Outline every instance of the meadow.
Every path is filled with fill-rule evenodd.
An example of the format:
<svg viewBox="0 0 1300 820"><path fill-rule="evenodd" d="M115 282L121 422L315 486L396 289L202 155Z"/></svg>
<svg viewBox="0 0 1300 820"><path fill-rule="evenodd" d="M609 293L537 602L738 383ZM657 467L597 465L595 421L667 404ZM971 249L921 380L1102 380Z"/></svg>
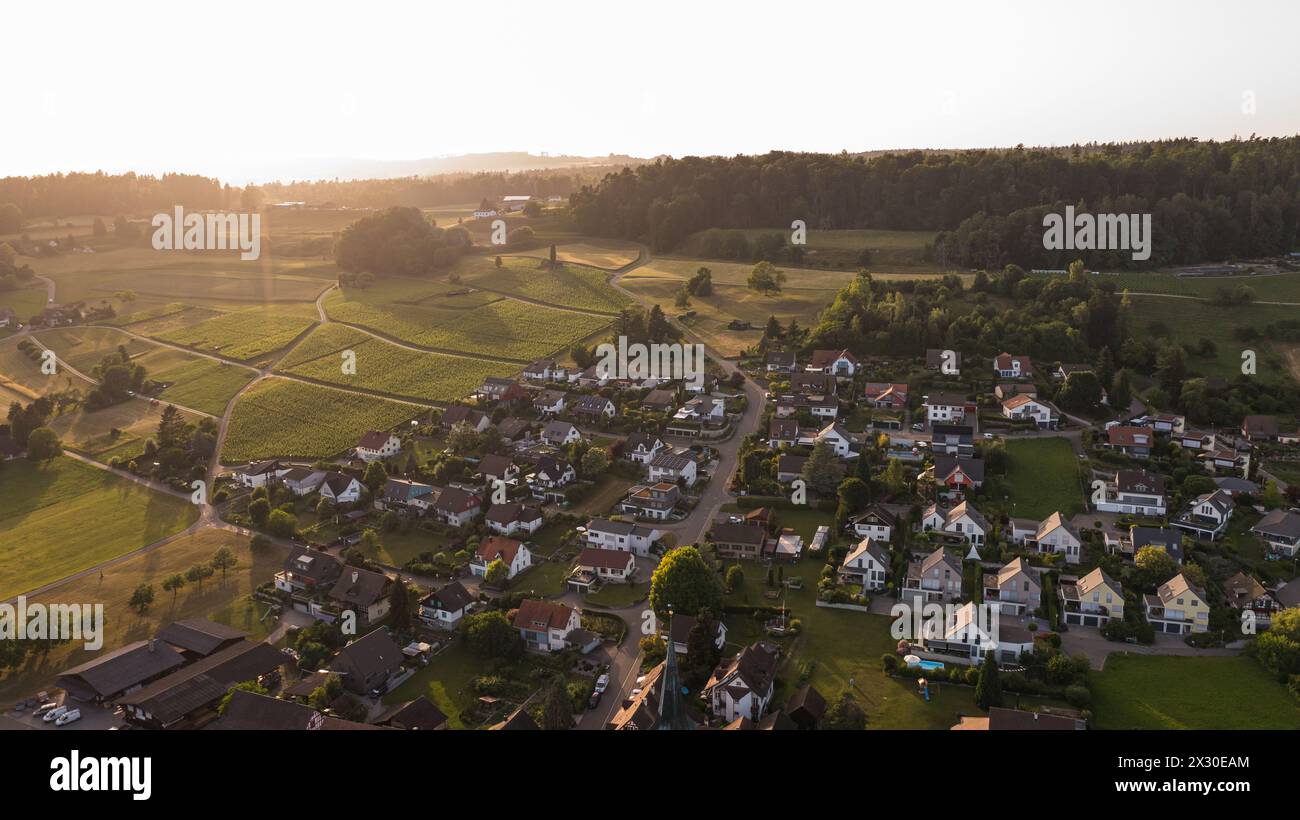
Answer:
<svg viewBox="0 0 1300 820"><path fill-rule="evenodd" d="M1079 462L1069 440L1057 437L1007 440L1008 469L1005 484L1013 503L1012 516L1043 519L1058 511L1068 518L1084 510L1083 493L1078 476Z"/></svg>
<svg viewBox="0 0 1300 820"><path fill-rule="evenodd" d="M629 299L608 284L609 272L600 269L567 263L553 269L546 267L546 263L536 258L513 256L501 256L501 267L496 267L494 257L475 256L463 258L454 271L464 283L493 291L556 305L584 310L614 314L631 303Z"/></svg>
<svg viewBox="0 0 1300 820"><path fill-rule="evenodd" d="M866 266L873 274L901 274L910 277L939 274L947 271L926 260L927 246L933 243L936 233L927 231L903 231L868 229L822 230L807 230L806 243L802 246L804 258L801 264L807 267L821 267L856 271L860 266L859 256L864 249L870 250L870 264ZM785 227L766 229L722 229L715 232L705 231L690 236L671 256L706 258L707 241L711 235L726 237L731 234L742 234L752 243L758 236L781 232L790 241L791 231Z"/></svg>
<svg viewBox="0 0 1300 820"><path fill-rule="evenodd" d="M627 265L639 258L640 252L639 247L633 243L614 240L591 239L583 241L557 244L556 253L557 260L608 270L615 270ZM522 252L518 255L538 258L549 258L549 247Z"/></svg>
<svg viewBox="0 0 1300 820"><path fill-rule="evenodd" d="M65 448L103 462L116 458L130 460L143 453L146 441L156 434L165 403L142 398L135 398L97 410L76 409L51 418L47 425L60 436ZM181 416L189 423L197 423L201 417L182 409Z"/></svg>
<svg viewBox="0 0 1300 820"><path fill-rule="evenodd" d="M370 429L385 430L421 415L421 408L379 398L348 393L325 387L270 377L250 388L235 406L221 458L224 464L236 464L268 457L324 458L337 455L355 446L362 435Z"/></svg>
<svg viewBox="0 0 1300 820"><path fill-rule="evenodd" d="M104 653L135 641L151 638L165 625L181 619L204 618L246 631L252 640L261 640L274 628L275 620L265 617L268 606L254 602L248 594L282 568L286 550L274 544L254 554L249 547L249 539L228 531L208 528L179 536L162 548L127 558L99 573L64 582L33 598L32 603L72 602L104 605L105 617ZM0 679L0 703L16 701L52 684L57 673L95 657L79 644L56 645L47 656L30 658L23 666ZM188 584L174 594L161 589L162 580L173 574L182 573L195 564L206 562L222 547L232 550L238 562L223 578L219 571L200 585ZM156 595L153 605L140 615L126 605L133 591L140 584L152 584Z"/></svg>
<svg viewBox="0 0 1300 820"><path fill-rule="evenodd" d="M118 476L63 456L40 466L24 459L6 462L0 470L0 600L23 593L121 555L183 530L198 519L198 508L185 499L153 491ZM94 532L94 538L86 538L86 532Z"/></svg>
<svg viewBox="0 0 1300 820"><path fill-rule="evenodd" d="M332 323L317 328L278 364L281 371L338 385L424 401L449 402L468 396L489 376L507 376L518 371L517 365L406 349L375 338L348 326ZM355 353L355 374L342 373L342 353L345 349Z"/></svg>
<svg viewBox="0 0 1300 820"><path fill-rule="evenodd" d="M1222 307L1187 299L1132 296L1131 324L1134 335L1164 339L1196 348L1204 338L1213 343L1216 354L1210 357L1192 354L1186 356L1188 368L1197 374L1232 379L1241 374L1241 351L1250 348L1257 352L1256 374L1266 382L1285 381L1289 378L1300 380L1300 360L1294 357L1295 345L1281 344L1265 339L1245 343L1235 336L1239 328L1252 328L1258 332L1271 323L1300 318L1300 308L1280 305L1253 304L1233 307Z"/></svg>
<svg viewBox="0 0 1300 820"><path fill-rule="evenodd" d="M1103 671L1091 673L1093 708L1097 728L1126 730L1137 729L1167 730L1172 729L1243 729L1300 730L1300 704L1256 660L1243 656L1221 657L1190 657L1115 654L1108 656Z"/></svg>
<svg viewBox="0 0 1300 820"><path fill-rule="evenodd" d="M170 384L157 395L161 401L172 402L217 416L224 414L226 407L235 394L256 377L257 373L250 369L231 364L196 358L171 368L150 373L150 379Z"/></svg>

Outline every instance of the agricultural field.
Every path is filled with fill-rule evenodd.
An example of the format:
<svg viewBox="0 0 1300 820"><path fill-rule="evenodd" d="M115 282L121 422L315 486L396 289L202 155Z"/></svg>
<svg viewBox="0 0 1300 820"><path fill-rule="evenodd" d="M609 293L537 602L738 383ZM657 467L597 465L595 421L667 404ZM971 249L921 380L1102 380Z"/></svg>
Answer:
<svg viewBox="0 0 1300 820"><path fill-rule="evenodd" d="M864 249L870 250L870 264L865 267L874 274L914 276L941 274L948 271L926 260L927 246L933 243L936 234L928 231L902 231L867 229L847 229L843 230L808 230L804 249L804 267L817 267L856 271L860 266L859 256ZM788 228L767 229L724 229L700 232L689 237L673 255L694 258L710 258L709 245L716 238L726 239L730 234L741 234L752 243L758 236L781 232L789 243L791 233Z"/></svg>
<svg viewBox="0 0 1300 820"><path fill-rule="evenodd" d="M34 603L71 602L104 605L105 616L104 653L138 640L152 637L164 626L177 620L200 618L222 623L248 633L252 640L263 640L275 626L275 620L265 617L267 608L248 597L252 590L270 579L283 565L286 549L273 545L254 554L249 548L249 539L227 531L207 528L179 536L160 549L128 558L104 570L102 577L97 573L63 583L33 598ZM56 645L47 656L29 659L21 668L0 678L0 703L8 704L49 686L60 671L95 657L79 644ZM174 594L161 589L162 580L176 573L182 573L195 564L206 562L222 547L230 549L239 563L223 576L219 571L200 585L188 584ZM141 615L126 606L132 593L140 583L154 586L155 602Z"/></svg>
<svg viewBox="0 0 1300 820"><path fill-rule="evenodd" d="M1255 660L1244 656L1217 657L1144 656L1115 653L1107 657L1103 671L1092 673L1093 709L1098 729L1203 729L1266 729L1271 730L1300 729L1300 703Z"/></svg>
<svg viewBox="0 0 1300 820"><path fill-rule="evenodd" d="M545 263L535 258L518 256L503 256L501 268L496 267L494 257L475 256L462 259L454 270L465 284L545 303L614 315L631 301L608 284L609 273L601 269L566 263L555 270L544 267Z"/></svg>
<svg viewBox="0 0 1300 820"><path fill-rule="evenodd" d="M166 406L164 402L137 397L96 411L77 409L52 417L47 425L61 437L65 448L106 463L115 458L131 460L144 452L145 442L156 434L161 415ZM182 409L181 414L188 423L197 423L201 417Z"/></svg>
<svg viewBox="0 0 1300 820"><path fill-rule="evenodd" d="M113 320L109 324L127 329L131 332L146 336L159 336L165 333L195 325L208 319L223 315L222 311L213 308L192 306L185 303L172 302L160 307L129 313L121 313Z"/></svg>
<svg viewBox="0 0 1300 820"><path fill-rule="evenodd" d="M613 270L623 267L638 259L640 254L640 248L633 243L610 240L592 239L578 242L570 242L556 245L557 260L592 267ZM518 255L536 258L549 258L549 247L522 252Z"/></svg>
<svg viewBox="0 0 1300 820"><path fill-rule="evenodd" d="M519 370L516 365L472 358L409 350L375 338L348 326L332 323L317 328L280 363L280 370L307 378L424 401L448 402L468 396L489 376L507 376ZM349 375L342 372L341 352L348 349L355 353L355 374Z"/></svg>
<svg viewBox="0 0 1300 820"><path fill-rule="evenodd" d="M0 339L0 398L7 404L13 401L28 402L42 395L71 388L85 390L91 387L91 383L67 371L51 376L41 373L39 359L34 360L18 349L19 339Z"/></svg>
<svg viewBox="0 0 1300 820"><path fill-rule="evenodd" d="M256 371L235 365L202 358L193 358L172 368L159 371L150 370L149 379L169 384L157 396L161 401L177 404L217 416L224 414L227 405L234 395L257 376Z"/></svg>
<svg viewBox="0 0 1300 820"><path fill-rule="evenodd" d="M1017 517L1043 519L1058 511L1068 518L1084 510L1083 496L1079 476L1079 461L1069 441L1058 437L1007 440L1008 471L1005 479L1006 489L1012 501L1012 516Z"/></svg>
<svg viewBox="0 0 1300 820"><path fill-rule="evenodd" d="M220 456L223 463L234 464L272 457L326 458L340 454L354 446L365 432L372 429L386 430L422 414L420 407L284 379L269 378L250 388L237 402L232 415L224 448Z"/></svg>
<svg viewBox="0 0 1300 820"><path fill-rule="evenodd" d="M42 311L47 302L47 291L43 283L39 283L34 287L25 287L13 290L0 290L0 309L9 308L14 310L18 321L26 325L30 319ZM16 328L0 329L0 337L14 333Z"/></svg>
<svg viewBox="0 0 1300 820"><path fill-rule="evenodd" d="M376 302L367 291L348 289L330 294L324 305L333 320L359 325L414 345L447 351L480 354L487 358L525 363L561 350L595 333L611 322L607 317L545 307L504 298L469 309L449 308L441 303L436 306Z"/></svg>
<svg viewBox="0 0 1300 820"><path fill-rule="evenodd" d="M1285 302L1300 303L1300 273L1290 272L1249 276L1181 277L1168 273L1153 272L1146 273L1130 272L1104 276L1115 279L1120 290L1126 289L1133 293L1152 293L1182 295L1204 298L1213 297L1221 288L1234 289L1242 284L1254 291L1256 302Z"/></svg>
<svg viewBox="0 0 1300 820"><path fill-rule="evenodd" d="M198 517L198 507L181 498L157 492L103 470L89 466L65 455L41 466L21 458L0 466L0 584L0 600L40 587L173 534L191 525ZM95 538L84 537L92 529Z"/></svg>
<svg viewBox="0 0 1300 820"><path fill-rule="evenodd" d="M146 341L134 338L114 329L89 326L77 326L39 331L34 337L43 345L54 351L60 361L89 376L94 367L108 354L117 354L119 347L124 347L133 360L150 353L163 349Z"/></svg>
<svg viewBox="0 0 1300 820"><path fill-rule="evenodd" d="M157 338L176 344L242 361L253 361L287 346L314 324L314 319L298 311L283 311L276 308L254 308L217 316L192 325L158 333Z"/></svg>

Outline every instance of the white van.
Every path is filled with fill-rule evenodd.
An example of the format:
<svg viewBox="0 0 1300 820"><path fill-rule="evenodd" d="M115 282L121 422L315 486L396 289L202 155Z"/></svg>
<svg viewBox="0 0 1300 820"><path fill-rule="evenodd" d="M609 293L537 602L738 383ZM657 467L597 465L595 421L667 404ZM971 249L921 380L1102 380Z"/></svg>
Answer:
<svg viewBox="0 0 1300 820"><path fill-rule="evenodd" d="M66 712L58 718L55 722L56 727L60 727L80 719L81 717L81 713L79 709L73 709Z"/></svg>

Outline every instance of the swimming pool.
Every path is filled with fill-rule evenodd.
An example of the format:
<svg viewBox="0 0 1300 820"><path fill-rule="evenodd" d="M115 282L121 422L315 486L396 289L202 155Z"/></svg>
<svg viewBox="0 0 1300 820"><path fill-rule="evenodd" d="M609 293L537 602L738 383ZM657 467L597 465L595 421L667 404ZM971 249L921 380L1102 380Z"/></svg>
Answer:
<svg viewBox="0 0 1300 820"><path fill-rule="evenodd" d="M926 660L922 660L912 665L922 668L927 671L932 671L942 669L945 667L945 663Z"/></svg>

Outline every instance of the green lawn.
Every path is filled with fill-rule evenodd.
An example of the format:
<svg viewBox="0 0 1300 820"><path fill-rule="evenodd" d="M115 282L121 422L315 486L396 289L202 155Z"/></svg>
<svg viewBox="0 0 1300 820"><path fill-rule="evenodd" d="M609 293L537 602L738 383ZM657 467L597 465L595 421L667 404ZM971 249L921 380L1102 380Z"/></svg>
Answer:
<svg viewBox="0 0 1300 820"><path fill-rule="evenodd" d="M1092 675L1095 720L1098 728L1116 729L1300 729L1300 704L1259 663L1247 657L1184 657L1111 654L1103 671Z"/></svg>
<svg viewBox="0 0 1300 820"><path fill-rule="evenodd" d="M1009 463L1005 484L1005 488L1011 500L1013 516L1042 519L1057 511L1068 517L1084 510L1082 490L1078 477L1078 460L1069 441L1063 438L1010 439L1006 446Z"/></svg>
<svg viewBox="0 0 1300 820"><path fill-rule="evenodd" d="M153 491L65 456L39 467L23 458L0 465L0 600L33 589L128 552L186 528L198 518L198 508L182 499Z"/></svg>
<svg viewBox="0 0 1300 820"><path fill-rule="evenodd" d="M595 593L584 596L584 602L592 606L611 609L624 609L648 598L648 583L633 583L629 584L607 583Z"/></svg>

